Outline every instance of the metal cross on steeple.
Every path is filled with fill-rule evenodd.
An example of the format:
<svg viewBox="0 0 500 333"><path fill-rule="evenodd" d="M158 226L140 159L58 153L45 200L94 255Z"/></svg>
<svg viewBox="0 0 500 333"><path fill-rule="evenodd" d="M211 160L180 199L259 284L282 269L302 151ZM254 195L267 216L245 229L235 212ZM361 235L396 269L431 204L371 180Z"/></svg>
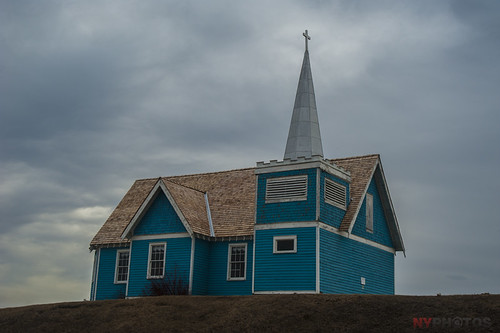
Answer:
<svg viewBox="0 0 500 333"><path fill-rule="evenodd" d="M308 34L308 30L305 30L304 34L303 32L303 36L305 37L305 48L307 52L308 50L308 40L311 40L311 38Z"/></svg>

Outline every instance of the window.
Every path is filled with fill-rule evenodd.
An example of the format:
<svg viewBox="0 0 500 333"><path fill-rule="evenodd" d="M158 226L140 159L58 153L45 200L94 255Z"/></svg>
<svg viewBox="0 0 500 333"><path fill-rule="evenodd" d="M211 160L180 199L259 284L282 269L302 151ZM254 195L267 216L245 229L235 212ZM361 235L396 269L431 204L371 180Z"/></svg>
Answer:
<svg viewBox="0 0 500 333"><path fill-rule="evenodd" d="M228 280L246 280L246 272L247 250L247 244L245 243L243 244L230 244L228 254Z"/></svg>
<svg viewBox="0 0 500 333"><path fill-rule="evenodd" d="M295 235L291 236L275 236L273 239L273 253L296 253L297 251L297 237L298 236Z"/></svg>
<svg viewBox="0 0 500 333"><path fill-rule="evenodd" d="M115 283L126 283L128 279L129 259L129 250L119 250L118 249L116 258L115 279Z"/></svg>
<svg viewBox="0 0 500 333"><path fill-rule="evenodd" d="M291 201L307 200L307 175L302 175L298 176L292 176L284 177L268 178L266 181L266 198L265 196L266 203L282 202Z"/></svg>
<svg viewBox="0 0 500 333"><path fill-rule="evenodd" d="M366 196L366 230L369 232L373 232L373 195L367 193Z"/></svg>
<svg viewBox="0 0 500 333"><path fill-rule="evenodd" d="M166 243L150 243L149 254L148 274L147 278L151 279L152 278L163 278L164 276L165 257Z"/></svg>
<svg viewBox="0 0 500 333"><path fill-rule="evenodd" d="M333 181L325 177L325 192L324 190L325 201L330 204L345 210L346 208L346 187L343 185Z"/></svg>

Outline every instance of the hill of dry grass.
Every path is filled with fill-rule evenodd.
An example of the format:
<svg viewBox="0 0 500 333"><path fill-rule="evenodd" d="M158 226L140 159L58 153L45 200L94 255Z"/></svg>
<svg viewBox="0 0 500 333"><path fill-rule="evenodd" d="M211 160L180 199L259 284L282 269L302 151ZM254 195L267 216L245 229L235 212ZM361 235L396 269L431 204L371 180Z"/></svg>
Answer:
<svg viewBox="0 0 500 333"><path fill-rule="evenodd" d="M413 296L337 295L260 295L258 296L227 297L203 296L165 296L125 300L63 303L0 309L0 332L176 332L180 331L197 332L231 332L235 331L258 332L266 331L285 332L305 331L346 332L439 332L443 331L462 332L500 332L500 295Z"/></svg>

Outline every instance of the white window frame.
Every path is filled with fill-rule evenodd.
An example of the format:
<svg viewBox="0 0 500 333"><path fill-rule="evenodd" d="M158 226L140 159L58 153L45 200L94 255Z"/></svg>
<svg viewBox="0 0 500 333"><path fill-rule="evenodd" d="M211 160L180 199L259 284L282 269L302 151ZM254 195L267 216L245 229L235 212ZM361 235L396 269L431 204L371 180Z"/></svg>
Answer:
<svg viewBox="0 0 500 333"><path fill-rule="evenodd" d="M324 198L325 202L329 204L342 209L345 210L347 209L347 201L348 203L347 196L347 188L346 186L335 181L325 177L324 190ZM342 189L344 193L343 195L344 199L344 205L342 205L334 201L327 198L327 185L328 183L332 184L329 186L336 186Z"/></svg>
<svg viewBox="0 0 500 333"><path fill-rule="evenodd" d="M293 202L294 201L306 201L308 194L308 175L296 175L294 176L287 176L267 178L266 180L265 199L265 203ZM286 196L284 193L282 196L278 197L269 196L270 186L273 186L273 183L278 182L276 183L283 182L287 182L288 180L292 185L294 181L297 182L305 182L304 189L304 193L300 195L290 195ZM290 187L283 189L283 193L290 191ZM297 190L296 186L294 190Z"/></svg>
<svg viewBox="0 0 500 333"><path fill-rule="evenodd" d="M130 251L129 249L125 249L123 250L117 250L116 256L115 267L115 274L114 283L117 284L124 284L128 282L129 275L130 271ZM127 267L127 276L126 280L118 280L119 272L119 266L120 254L123 253L128 253L129 257L128 256Z"/></svg>
<svg viewBox="0 0 500 333"><path fill-rule="evenodd" d="M247 268L248 247L248 243L232 243L234 244L229 244L228 249L228 255L227 276L227 280L230 281L241 281L246 280ZM234 247L244 247L245 252L244 265L244 276L242 277L231 277L231 263L232 263L231 259L232 249Z"/></svg>
<svg viewBox="0 0 500 333"><path fill-rule="evenodd" d="M295 235L288 235L286 236L274 236L273 239L273 254L278 254L293 253L297 253L297 236ZM277 242L281 240L293 240L294 242L294 249L292 250L279 251L278 249Z"/></svg>
<svg viewBox="0 0 500 333"><path fill-rule="evenodd" d="M164 278L165 272L166 252L167 245L166 242L161 242L157 243L150 243L149 246L148 260L147 275L147 279L160 279ZM151 260L153 246L164 246L163 261L163 270L162 275L151 275L151 270L152 258Z"/></svg>
<svg viewBox="0 0 500 333"><path fill-rule="evenodd" d="M366 210L366 231L372 233L373 233L374 227L373 213L374 209L373 204L373 195L368 193L366 195L365 212Z"/></svg>

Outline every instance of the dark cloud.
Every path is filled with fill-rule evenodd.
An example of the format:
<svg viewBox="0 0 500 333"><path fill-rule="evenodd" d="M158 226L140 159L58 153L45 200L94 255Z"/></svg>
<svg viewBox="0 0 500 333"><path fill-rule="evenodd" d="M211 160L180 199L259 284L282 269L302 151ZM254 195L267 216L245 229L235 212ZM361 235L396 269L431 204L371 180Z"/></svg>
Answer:
<svg viewBox="0 0 500 333"><path fill-rule="evenodd" d="M135 179L253 166L256 161L282 158L303 51L302 30L308 28L311 35L311 60L325 155L332 158L380 152L407 249L407 258L397 257L396 292L404 294L498 292L498 258L500 229L495 208L498 201L500 156L497 143L500 139L497 89L500 79L497 60L500 56L498 3L483 1L423 1L408 3L393 1L335 1L254 3L174 1L27 2L19 1L0 3L0 226L0 306L88 298L91 264L88 242ZM52 253L55 249L62 254L55 258L44 255L40 265L32 257L35 252ZM56 276L60 290L48 287ZM21 288L29 292L21 293L7 292ZM44 276L37 283L33 276Z"/></svg>

